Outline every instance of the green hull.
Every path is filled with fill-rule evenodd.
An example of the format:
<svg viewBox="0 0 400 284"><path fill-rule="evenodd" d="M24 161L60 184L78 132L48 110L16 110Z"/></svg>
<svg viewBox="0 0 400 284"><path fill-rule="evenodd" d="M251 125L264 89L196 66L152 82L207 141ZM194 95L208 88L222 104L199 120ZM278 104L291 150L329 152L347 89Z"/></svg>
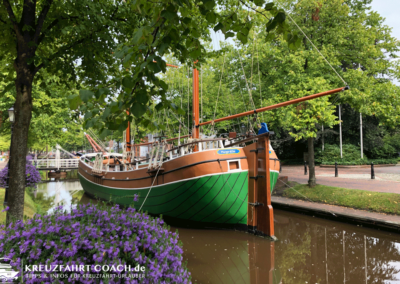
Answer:
<svg viewBox="0 0 400 284"><path fill-rule="evenodd" d="M188 221L208 223L227 224L247 224L247 217L248 171L211 175L153 187L150 192L142 209L152 214L162 215ZM123 205L133 205L136 209L140 208L148 193L149 188L141 189L121 189L102 186L91 182L79 175L82 186L85 191L91 195L104 200L114 202ZM270 172L272 190L277 182L279 173L275 172ZM139 200L133 203L133 194L139 194Z"/></svg>

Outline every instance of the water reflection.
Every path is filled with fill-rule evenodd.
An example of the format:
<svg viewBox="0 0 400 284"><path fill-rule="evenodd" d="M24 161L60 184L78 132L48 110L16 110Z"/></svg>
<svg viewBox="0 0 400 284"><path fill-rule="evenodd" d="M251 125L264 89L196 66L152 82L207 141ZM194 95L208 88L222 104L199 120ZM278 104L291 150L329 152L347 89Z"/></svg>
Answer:
<svg viewBox="0 0 400 284"><path fill-rule="evenodd" d="M249 235L242 232L228 231L203 230L178 229L184 248L184 257L188 262L188 267L192 274L194 283L267 283L265 284L279 283L279 272L274 270L274 248L275 244L267 240Z"/></svg>
<svg viewBox="0 0 400 284"><path fill-rule="evenodd" d="M51 198L53 202L54 207L49 209L48 213L51 213L53 209L56 206L63 204L66 208L68 210L73 204L77 204L81 200L84 193L81 185L79 181L63 180L58 179L51 182L40 183L38 186L37 192L44 195L44 197Z"/></svg>
<svg viewBox="0 0 400 284"><path fill-rule="evenodd" d="M400 284L400 235L392 234L312 217L292 213L284 211L275 210L275 231L279 240L275 243L265 239L241 232L217 230L202 230L178 228L184 251L184 259L188 261L188 267L192 274L192 283L217 283L284 284L316 283L323 284L345 283L358 284ZM60 181L39 184L38 191L54 197L54 204L64 203L67 207L78 202L87 204L91 200L88 196L84 195L79 181Z"/></svg>
<svg viewBox="0 0 400 284"><path fill-rule="evenodd" d="M399 277L400 267L400 235L393 235L363 228L276 210L275 215L276 233L279 241L274 243L264 239L240 232L208 230L201 230L179 229L180 237L184 245L184 255L193 276L193 283L248 283L255 284L264 283L269 284L282 283L327 283L364 283L400 283Z"/></svg>
<svg viewBox="0 0 400 284"><path fill-rule="evenodd" d="M47 182L61 180L78 180L78 171L76 170L68 170L68 171L57 173L53 171L39 171L43 182Z"/></svg>
<svg viewBox="0 0 400 284"><path fill-rule="evenodd" d="M277 236L281 240L276 246L277 264L282 272L282 278L289 283L334 283L399 283L400 261L400 247L399 236L358 227L280 211L276 211L277 227Z"/></svg>

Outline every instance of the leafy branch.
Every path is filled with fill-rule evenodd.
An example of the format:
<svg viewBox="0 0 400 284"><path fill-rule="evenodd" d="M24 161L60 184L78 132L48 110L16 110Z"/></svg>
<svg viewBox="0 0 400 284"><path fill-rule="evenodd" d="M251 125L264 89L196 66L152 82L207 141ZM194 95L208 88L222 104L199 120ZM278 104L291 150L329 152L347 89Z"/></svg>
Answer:
<svg viewBox="0 0 400 284"><path fill-rule="evenodd" d="M15 33L17 36L21 36L22 32L18 24L14 13L10 4L8 0L3 0L3 4L6 8L8 14L10 18L12 24L14 28Z"/></svg>

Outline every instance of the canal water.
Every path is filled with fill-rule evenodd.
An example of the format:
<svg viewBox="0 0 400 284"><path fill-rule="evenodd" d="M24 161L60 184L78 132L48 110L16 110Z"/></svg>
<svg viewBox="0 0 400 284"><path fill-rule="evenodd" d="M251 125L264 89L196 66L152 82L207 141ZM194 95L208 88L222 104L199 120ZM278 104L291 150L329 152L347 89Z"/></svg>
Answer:
<svg viewBox="0 0 400 284"><path fill-rule="evenodd" d="M279 210L275 210L275 230L278 241L274 242L242 232L219 230L207 230L176 228L183 243L184 258L192 275L192 283L210 283L291 284L304 283L309 284L338 283L361 284L400 284L400 235L360 227ZM72 175L67 178L50 180L39 185L38 190L46 198L52 199L54 205L61 202L68 207L72 204L88 202L89 197L83 194L82 188L78 180L72 180Z"/></svg>

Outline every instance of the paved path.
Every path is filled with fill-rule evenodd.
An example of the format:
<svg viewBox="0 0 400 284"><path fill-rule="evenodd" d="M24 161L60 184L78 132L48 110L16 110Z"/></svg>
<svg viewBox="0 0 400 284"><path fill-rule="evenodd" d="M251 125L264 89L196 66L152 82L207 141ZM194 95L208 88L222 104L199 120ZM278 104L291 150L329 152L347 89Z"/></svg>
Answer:
<svg viewBox="0 0 400 284"><path fill-rule="evenodd" d="M316 173L317 183L325 185L345 188L366 190L378 192L399 193L400 195L400 166L394 166L390 167L375 167L375 173L376 179L374 180L370 179L371 169L369 168L338 168L339 178L334 178L334 168L328 168L316 167ZM288 176L289 181L295 181L304 184L308 182L308 175L304 175L304 166L284 166L283 164L281 176Z"/></svg>
<svg viewBox="0 0 400 284"><path fill-rule="evenodd" d="M400 232L400 216L382 213L378 213L338 206L292 199L282 197L272 196L272 204L274 208L279 208L291 211L297 211L328 218L334 220L360 224L375 228L378 227L395 231Z"/></svg>

